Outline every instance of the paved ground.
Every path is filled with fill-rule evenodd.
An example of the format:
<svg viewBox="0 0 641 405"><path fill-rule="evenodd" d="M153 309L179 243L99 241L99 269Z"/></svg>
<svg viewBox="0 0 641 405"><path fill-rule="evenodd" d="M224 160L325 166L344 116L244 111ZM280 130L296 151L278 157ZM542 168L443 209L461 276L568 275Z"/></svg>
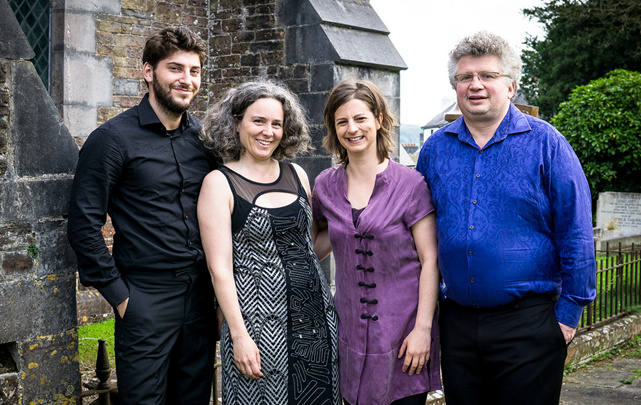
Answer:
<svg viewBox="0 0 641 405"><path fill-rule="evenodd" d="M636 346L625 350L607 359L595 361L571 373L565 377L560 403L564 405L624 405L641 404L641 346Z"/></svg>

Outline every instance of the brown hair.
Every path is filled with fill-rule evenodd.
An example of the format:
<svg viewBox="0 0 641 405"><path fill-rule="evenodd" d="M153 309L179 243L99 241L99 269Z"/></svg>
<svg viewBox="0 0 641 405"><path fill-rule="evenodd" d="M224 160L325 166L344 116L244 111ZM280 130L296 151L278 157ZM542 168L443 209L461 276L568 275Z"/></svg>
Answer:
<svg viewBox="0 0 641 405"><path fill-rule="evenodd" d="M197 53L200 60L201 67L203 66L206 55L206 47L204 42L196 33L185 27L168 27L158 33L154 34L147 39L145 47L143 51L142 60L143 64L148 63L155 69L160 61L168 57L178 51L192 52Z"/></svg>
<svg viewBox="0 0 641 405"><path fill-rule="evenodd" d="M380 128L377 132L377 155L380 162L389 157L393 150L394 142L392 138L392 130L395 123L394 118L388 108L387 103L380 89L373 82L366 80L345 80L338 84L331 92L326 103L323 114L328 133L323 139L322 143L325 149L336 156L338 163L343 164L348 163L348 157L346 149L339 143L335 125L335 114L338 109L347 102L353 99L359 100L365 103L369 108L377 121L381 115L382 119L380 124Z"/></svg>

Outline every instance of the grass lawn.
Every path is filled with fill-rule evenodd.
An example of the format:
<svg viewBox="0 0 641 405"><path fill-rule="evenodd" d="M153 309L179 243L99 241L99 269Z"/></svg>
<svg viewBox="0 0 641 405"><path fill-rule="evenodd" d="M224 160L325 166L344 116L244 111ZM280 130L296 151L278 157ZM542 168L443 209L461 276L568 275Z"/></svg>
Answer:
<svg viewBox="0 0 641 405"><path fill-rule="evenodd" d="M111 319L98 323L83 325L78 328L78 345L80 369L82 373L95 369L98 347L98 339L105 339L107 348L110 366L113 370L115 367L114 342L114 330L115 320Z"/></svg>

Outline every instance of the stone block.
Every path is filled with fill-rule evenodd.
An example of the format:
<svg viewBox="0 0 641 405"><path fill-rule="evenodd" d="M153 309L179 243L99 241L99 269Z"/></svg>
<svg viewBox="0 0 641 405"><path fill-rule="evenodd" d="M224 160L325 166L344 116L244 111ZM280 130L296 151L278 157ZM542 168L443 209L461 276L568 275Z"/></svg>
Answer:
<svg viewBox="0 0 641 405"><path fill-rule="evenodd" d="M221 24L221 28L223 32L231 32L241 30L243 21L240 19L236 18L234 19L228 19L222 20Z"/></svg>
<svg viewBox="0 0 641 405"><path fill-rule="evenodd" d="M240 66L240 55L231 55L227 56L223 56L215 58L215 67L212 68L227 68L236 67Z"/></svg>
<svg viewBox="0 0 641 405"><path fill-rule="evenodd" d="M98 108L84 105L65 105L63 113L65 125L69 128L73 136L78 136L87 137L98 125Z"/></svg>
<svg viewBox="0 0 641 405"><path fill-rule="evenodd" d="M35 234L31 225L32 224L21 222L10 222L0 225L0 251L14 251L23 246L27 246L31 243L35 242Z"/></svg>
<svg viewBox="0 0 641 405"><path fill-rule="evenodd" d="M172 4L169 2L165 3L157 2L156 5L156 21L157 21L169 24L182 24L182 7L176 4Z"/></svg>
<svg viewBox="0 0 641 405"><path fill-rule="evenodd" d="M274 27L275 23L275 19L273 14L262 14L264 15L249 16L246 18L245 23L246 29L252 31L257 31L257 36L263 30L269 29Z"/></svg>
<svg viewBox="0 0 641 405"><path fill-rule="evenodd" d="M27 337L58 333L76 326L76 312L75 299L76 281L75 272L66 274L53 274L43 277L25 276L0 282L0 320L0 343L20 341Z"/></svg>
<svg viewBox="0 0 641 405"><path fill-rule="evenodd" d="M85 78L92 78L85 80L70 80L65 83L66 90L65 95L65 104L79 104L91 106L111 105L113 92L112 79L113 60L109 57L95 57L84 54L74 54L66 57L67 72L73 74L79 74L80 71Z"/></svg>
<svg viewBox="0 0 641 405"><path fill-rule="evenodd" d="M241 58L240 62L241 66L256 66L254 67L260 66L260 63L261 59L259 54L245 54L247 55L242 55Z"/></svg>
<svg viewBox="0 0 641 405"><path fill-rule="evenodd" d="M68 131L64 125L56 107L48 95L33 66L30 62L14 62L12 82L13 92L14 115L12 131L14 133L15 157L14 164L17 176L39 176L47 174L54 174L73 173L77 160L77 149Z"/></svg>
<svg viewBox="0 0 641 405"><path fill-rule="evenodd" d="M281 49L276 48L276 51L265 52L260 55L264 65L271 66L277 66L283 64L284 54Z"/></svg>
<svg viewBox="0 0 641 405"><path fill-rule="evenodd" d="M0 59L30 59L34 58L35 54L20 26L8 2L4 0L0 2Z"/></svg>
<svg viewBox="0 0 641 405"><path fill-rule="evenodd" d="M67 48L67 52L79 52L96 53L96 19L93 14L72 12L65 13L65 48Z"/></svg>
<svg viewBox="0 0 641 405"><path fill-rule="evenodd" d="M38 399L39 403L71 404L76 403L81 387L78 363L77 340L77 333L75 327L59 333L43 335L20 342L20 369L19 374L21 378L23 387L23 398L28 399Z"/></svg>
<svg viewBox="0 0 641 405"><path fill-rule="evenodd" d="M340 58L320 25L310 25L308 26L300 26L288 27L285 36L286 64L306 63L335 62Z"/></svg>
<svg viewBox="0 0 641 405"><path fill-rule="evenodd" d="M356 64L354 65L375 67L397 71L407 69L407 66L387 35L368 31L362 31L354 30L342 27L330 26L322 26L322 30L327 39L338 56L337 62Z"/></svg>
<svg viewBox="0 0 641 405"><path fill-rule="evenodd" d="M281 40L285 39L285 33L282 29L276 28L270 28L256 31L256 41L268 41Z"/></svg>
<svg viewBox="0 0 641 405"><path fill-rule="evenodd" d="M29 273L33 270L34 264L34 260L25 252L23 253L5 253L2 262L2 269L5 275L10 277Z"/></svg>
<svg viewBox="0 0 641 405"><path fill-rule="evenodd" d="M222 35L210 36L209 40L209 44L210 48L214 50L213 53L219 55L223 54L228 53L231 48L232 43L231 40L231 36L228 34Z"/></svg>
<svg viewBox="0 0 641 405"><path fill-rule="evenodd" d="M323 111L329 92L331 88L324 92L301 94L299 94L299 98L301 103L305 108L308 113L308 117L311 123L323 123Z"/></svg>
<svg viewBox="0 0 641 405"><path fill-rule="evenodd" d="M64 0L64 8L68 11L80 11L96 13L114 14L118 15L121 11L121 0Z"/></svg>
<svg viewBox="0 0 641 405"><path fill-rule="evenodd" d="M319 24L322 20L313 4L319 1L301 0L282 0L279 9L278 15L279 23L284 26L287 27L298 25L306 25Z"/></svg>
<svg viewBox="0 0 641 405"><path fill-rule="evenodd" d="M35 332L35 323L31 315L33 308L31 300L33 296L33 283L29 278L23 277L10 280L4 278L0 285L0 317L3 321L0 324L0 344L9 342L13 342L29 336L34 336Z"/></svg>
<svg viewBox="0 0 641 405"><path fill-rule="evenodd" d="M309 91L309 81L305 79L285 79L284 82L291 91L297 94L303 93Z"/></svg>
<svg viewBox="0 0 641 405"><path fill-rule="evenodd" d="M62 218L68 211L68 204L72 180L70 175L65 178L54 178L52 179L40 178L21 183L0 183L0 210L3 220L8 223L17 222L24 222L26 218L35 222L41 218Z"/></svg>
<svg viewBox="0 0 641 405"><path fill-rule="evenodd" d="M0 375L0 404L7 405L17 405L21 404L20 388L20 384L19 375L16 373L5 373Z"/></svg>
<svg viewBox="0 0 641 405"><path fill-rule="evenodd" d="M249 48L249 52L283 52L284 42L279 40L277 41L266 41L254 42L250 43ZM279 65L283 62L278 62Z"/></svg>
<svg viewBox="0 0 641 405"><path fill-rule="evenodd" d="M140 92L140 82L137 80L132 80L115 78L114 83L114 94L132 96L138 96Z"/></svg>
<svg viewBox="0 0 641 405"><path fill-rule="evenodd" d="M37 276L45 276L57 274L75 274L77 266L76 263L76 256L67 241L67 220L62 220L40 221L34 225L34 231L36 235L36 239L35 243L39 250L37 261L38 259Z"/></svg>
<svg viewBox="0 0 641 405"><path fill-rule="evenodd" d="M389 31L369 2L342 0L334 1L312 0L308 0L313 7L316 13L322 22L369 31L379 32L385 34L389 34ZM288 0L292 2L297 0Z"/></svg>
<svg viewBox="0 0 641 405"><path fill-rule="evenodd" d="M311 66L311 76L310 83L311 87L310 90L314 92L326 92L330 90L338 83L336 77L334 64L328 63L323 64L315 64Z"/></svg>

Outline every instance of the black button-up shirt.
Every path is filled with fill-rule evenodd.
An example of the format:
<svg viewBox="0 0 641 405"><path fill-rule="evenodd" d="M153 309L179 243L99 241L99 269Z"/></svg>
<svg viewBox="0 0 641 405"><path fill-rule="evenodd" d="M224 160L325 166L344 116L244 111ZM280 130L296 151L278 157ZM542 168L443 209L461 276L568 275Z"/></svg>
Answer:
<svg viewBox="0 0 641 405"><path fill-rule="evenodd" d="M167 271L191 267L204 259L196 213L197 199L204 176L216 166L215 160L208 155L198 137L200 123L188 113L184 114L179 129L168 132L153 110L146 95L139 105L120 114L93 131L81 149L72 188L68 226L68 239L77 256L80 280L84 285L95 286L113 307L128 298L128 289L120 277L120 272L141 271ZM115 232L112 257L106 247L101 230L109 213Z"/></svg>

